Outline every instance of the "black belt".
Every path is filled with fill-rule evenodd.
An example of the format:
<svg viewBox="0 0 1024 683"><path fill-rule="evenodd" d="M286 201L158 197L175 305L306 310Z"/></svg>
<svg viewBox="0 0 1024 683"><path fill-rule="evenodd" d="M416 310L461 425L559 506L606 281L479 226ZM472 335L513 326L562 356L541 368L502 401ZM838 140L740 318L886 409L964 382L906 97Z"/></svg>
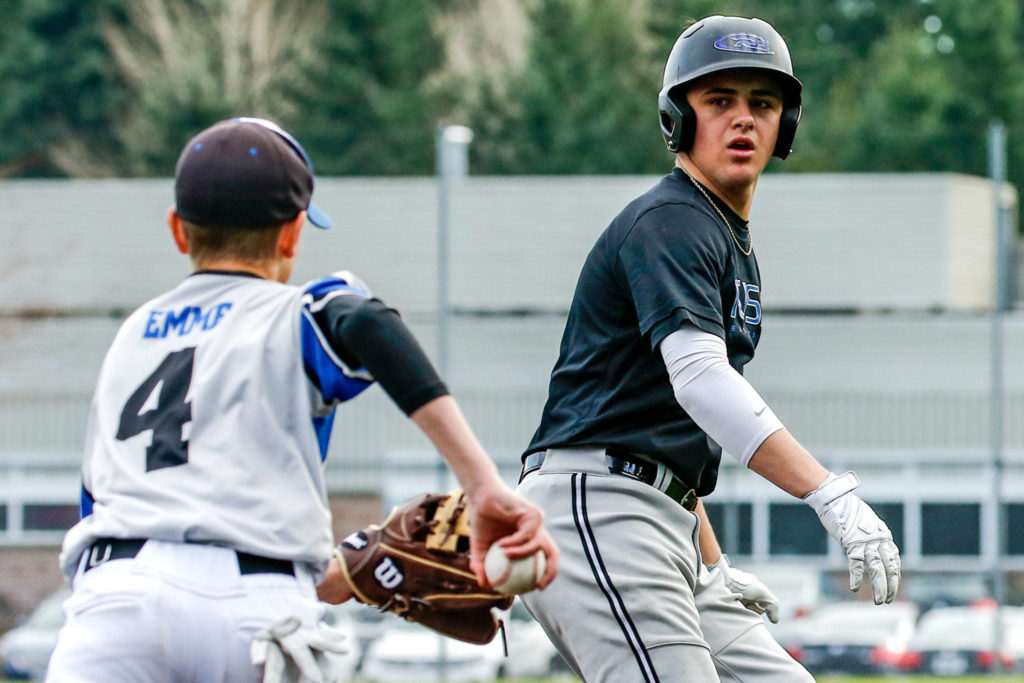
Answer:
<svg viewBox="0 0 1024 683"><path fill-rule="evenodd" d="M656 486L659 475L657 463L618 452L612 453L606 450L605 458L609 473L618 474L632 478L657 488L688 510L693 512L699 499L694 489L673 474L660 486ZM541 467L544 462L546 451L528 454L524 460L520 481L527 475Z"/></svg>
<svg viewBox="0 0 1024 683"><path fill-rule="evenodd" d="M99 538L86 550L87 558L84 572L112 560L134 558L148 539L127 539ZM295 575L294 564L290 561L254 555L235 550L240 574L245 575L268 573L291 575Z"/></svg>

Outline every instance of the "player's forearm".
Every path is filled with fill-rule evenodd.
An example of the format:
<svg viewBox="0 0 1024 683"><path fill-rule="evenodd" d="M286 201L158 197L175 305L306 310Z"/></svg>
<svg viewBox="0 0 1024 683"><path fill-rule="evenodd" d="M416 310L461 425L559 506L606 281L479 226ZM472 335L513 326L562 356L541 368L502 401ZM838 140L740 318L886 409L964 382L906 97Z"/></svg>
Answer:
<svg viewBox="0 0 1024 683"><path fill-rule="evenodd" d="M475 436L454 399L447 395L433 399L411 414L410 418L432 442L447 462L467 495L471 498L479 488L503 483L495 465Z"/></svg>
<svg viewBox="0 0 1024 683"><path fill-rule="evenodd" d="M689 324L685 324L662 340L659 346L677 402L695 423L726 452L746 466L759 445L772 433L783 428L782 423L746 379L730 366L724 340Z"/></svg>
<svg viewBox="0 0 1024 683"><path fill-rule="evenodd" d="M722 554L721 549L703 504L702 500L698 500L697 506L695 512L700 520L699 537L699 546L702 560L705 565L712 565L718 562Z"/></svg>
<svg viewBox="0 0 1024 683"><path fill-rule="evenodd" d="M827 478L829 471L824 467L784 428L773 433L760 445L751 458L748 465L750 469L795 497L802 498L815 489Z"/></svg>

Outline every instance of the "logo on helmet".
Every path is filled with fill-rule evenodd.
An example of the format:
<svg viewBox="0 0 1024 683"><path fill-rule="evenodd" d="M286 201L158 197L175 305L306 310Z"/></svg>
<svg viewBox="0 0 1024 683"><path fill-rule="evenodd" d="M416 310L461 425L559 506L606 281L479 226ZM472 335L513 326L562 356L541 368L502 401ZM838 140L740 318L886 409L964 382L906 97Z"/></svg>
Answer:
<svg viewBox="0 0 1024 683"><path fill-rule="evenodd" d="M732 33L718 39L714 44L715 48L725 51L758 54L773 54L768 41L764 38L755 34L749 33Z"/></svg>

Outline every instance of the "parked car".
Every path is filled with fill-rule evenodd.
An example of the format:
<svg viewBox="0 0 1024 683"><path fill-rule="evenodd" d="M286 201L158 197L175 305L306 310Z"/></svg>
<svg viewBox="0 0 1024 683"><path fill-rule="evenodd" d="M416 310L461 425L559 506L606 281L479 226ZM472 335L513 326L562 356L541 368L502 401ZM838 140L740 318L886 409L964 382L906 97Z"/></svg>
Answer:
<svg viewBox="0 0 1024 683"><path fill-rule="evenodd" d="M966 572L928 572L907 577L900 589L901 598L915 602L920 607L922 614L933 608L960 606L967 606L989 596L988 576L982 573Z"/></svg>
<svg viewBox="0 0 1024 683"><path fill-rule="evenodd" d="M0 657L3 661L2 678L17 680L44 680L50 657L56 645L57 635L64 622L61 606L70 595L70 589L63 586L43 600L23 623L9 631L0 638Z"/></svg>
<svg viewBox="0 0 1024 683"><path fill-rule="evenodd" d="M475 645L441 636L422 626L411 622L399 621L390 627L376 640L367 649L360 673L361 678L372 683L407 682L442 680L441 671L447 681L493 681L497 679L501 665L503 653L500 638L485 645Z"/></svg>
<svg viewBox="0 0 1024 683"><path fill-rule="evenodd" d="M502 678L536 678L566 671L562 660L541 627L517 601L504 617L508 650L506 658L500 634L489 644L476 645L440 636L420 625L399 620L367 647L359 678L373 683L426 681L440 681L442 645L444 649L444 673L446 681L492 681Z"/></svg>
<svg viewBox="0 0 1024 683"><path fill-rule="evenodd" d="M825 604L807 619L800 630L801 643L789 646L790 653L813 674L832 673L870 673L887 670L892 667L892 660L899 657L913 633L919 610L912 602L897 602L887 605L877 605L859 601Z"/></svg>
<svg viewBox="0 0 1024 683"><path fill-rule="evenodd" d="M902 659L900 669L904 671L925 672L941 676L997 672L1011 670L1015 664L1011 651L1024 652L1024 643L1011 642L1024 636L1024 609L1006 607L999 609L988 605L979 607L949 607L933 609L923 615ZM1003 644L997 644L997 614L1002 616Z"/></svg>

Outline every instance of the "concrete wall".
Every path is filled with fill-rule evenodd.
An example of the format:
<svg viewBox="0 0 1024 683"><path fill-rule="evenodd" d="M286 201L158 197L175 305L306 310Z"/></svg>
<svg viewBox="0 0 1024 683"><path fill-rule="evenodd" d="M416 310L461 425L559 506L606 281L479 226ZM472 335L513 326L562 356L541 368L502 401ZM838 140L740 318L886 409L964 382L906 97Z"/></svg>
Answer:
<svg viewBox="0 0 1024 683"><path fill-rule="evenodd" d="M751 220L755 246L764 273L764 309L984 309L992 300L994 220L990 185L983 179L947 174L769 174L762 179ZM0 313L29 309L91 311L131 309L170 286L188 272L188 260L175 252L163 220L172 200L170 180L3 181L0 190ZM648 176L602 176L594 177L472 177L452 188L450 207L450 288L452 305L458 309L497 311L532 310L561 311L568 307L580 267L596 237L627 202L659 180ZM308 225L294 279L300 281L345 268L359 274L381 296L407 314L429 314L437 308L437 186L431 178L348 179L326 178L317 183L316 202L333 216L337 228L324 233Z"/></svg>

